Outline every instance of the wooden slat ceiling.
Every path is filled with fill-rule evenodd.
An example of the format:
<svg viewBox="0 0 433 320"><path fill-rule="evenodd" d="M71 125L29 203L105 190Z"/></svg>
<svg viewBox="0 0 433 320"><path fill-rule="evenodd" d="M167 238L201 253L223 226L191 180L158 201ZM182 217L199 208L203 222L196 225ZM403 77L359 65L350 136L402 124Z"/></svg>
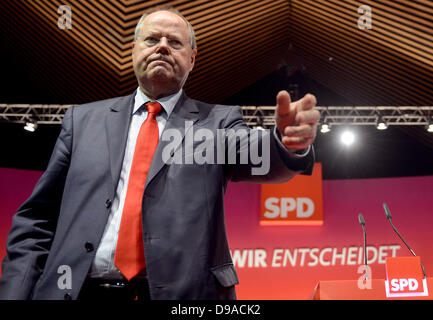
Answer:
<svg viewBox="0 0 433 320"><path fill-rule="evenodd" d="M433 100L433 1L337 1L293 0L291 4L290 18L292 43L298 54L298 59L314 78L358 105L431 105ZM357 23L359 16L358 9L359 5L369 5L372 10L372 29L359 29Z"/></svg>
<svg viewBox="0 0 433 320"><path fill-rule="evenodd" d="M433 1L384 1L298 0L286 1L264 0L234 1L180 1L137 1L133 0L113 1L70 1L66 2L72 9L72 30L60 30L57 25L59 16L58 9L65 1L45 0L0 2L1 25L7 29L6 40L32 75L59 99L54 103L78 103L130 93L137 87L131 60L131 44L136 23L145 10L157 5L171 5L180 10L192 23L196 31L199 52L196 65L186 87L188 95L211 102L222 101L286 63L296 65L318 81L357 105L431 105L433 100ZM369 5L372 9L372 30L362 30L357 27L359 5Z"/></svg>
<svg viewBox="0 0 433 320"><path fill-rule="evenodd" d="M433 1L429 0L370 1L304 0L291 0L290 5L290 33L292 52L291 61L317 81L344 97L354 105L416 105L420 106L433 104ZM401 129L433 149L433 137L420 127L410 127ZM367 5L371 7L372 29L359 29L358 20L361 15L357 9L362 5Z"/></svg>
<svg viewBox="0 0 433 320"><path fill-rule="evenodd" d="M186 91L192 97L210 102L222 101L278 68L286 55L289 40L288 21L289 14L287 1L263 0L237 1L179 1L67 1L40 0L38 1L14 1L0 2L0 13L3 25L12 26L7 41L16 51L21 60L27 64L29 72L39 77L51 94L58 98L58 103L79 103L131 93L137 86L131 59L131 44L136 24L145 10L157 5L169 5L175 7L187 17L195 28L198 46L198 54L195 67L186 85ZM57 24L59 17L58 6L68 4L72 10L72 30L60 30Z"/></svg>
<svg viewBox="0 0 433 320"><path fill-rule="evenodd" d="M433 105L433 1L421 0L377 1L327 0L291 0L205 1L201 0L147 1L128 0L88 1L23 0L19 1L0 1L0 25L4 39L16 59L28 72L29 78L52 97L52 101L31 101L33 103L76 104L131 93L137 86L131 63L131 44L136 23L145 10L158 5L169 5L178 9L190 20L196 31L198 46L198 53L196 65L186 85L186 91L191 97L209 102L220 102L286 64L304 71L315 80L342 96L355 105ZM72 30L60 30L57 25L59 15L58 6L68 4L72 9ZM358 7L366 4L372 8L372 29L358 29ZM433 147L433 139L424 135L423 128L403 129Z"/></svg>

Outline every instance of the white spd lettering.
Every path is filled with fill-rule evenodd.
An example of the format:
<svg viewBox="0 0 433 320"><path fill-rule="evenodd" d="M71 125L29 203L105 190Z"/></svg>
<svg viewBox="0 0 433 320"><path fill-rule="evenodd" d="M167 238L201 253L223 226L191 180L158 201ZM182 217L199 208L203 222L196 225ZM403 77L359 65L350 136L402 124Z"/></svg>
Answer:
<svg viewBox="0 0 433 320"><path fill-rule="evenodd" d="M296 218L307 218L313 215L315 207L313 202L310 198L304 197L293 198L289 197L278 198L274 197L271 197L265 200L265 207L267 211L264 214L265 218L274 219L278 217L283 218L287 218L289 212L294 212L296 209Z"/></svg>
<svg viewBox="0 0 433 320"><path fill-rule="evenodd" d="M418 289L419 285L417 280L413 278L405 279L406 278L398 279L396 278L391 280L391 291L396 292L409 290L410 291L414 291Z"/></svg>

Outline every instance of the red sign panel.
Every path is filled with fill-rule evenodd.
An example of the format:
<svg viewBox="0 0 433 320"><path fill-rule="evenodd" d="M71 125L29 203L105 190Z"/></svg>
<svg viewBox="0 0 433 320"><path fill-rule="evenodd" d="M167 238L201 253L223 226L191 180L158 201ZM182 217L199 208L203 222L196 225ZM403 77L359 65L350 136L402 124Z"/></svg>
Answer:
<svg viewBox="0 0 433 320"><path fill-rule="evenodd" d="M395 257L386 259L386 268L387 280L385 281L386 297L403 297L426 296L428 295L427 283L422 271L420 257L416 256L412 257Z"/></svg>
<svg viewBox="0 0 433 320"><path fill-rule="evenodd" d="M323 206L322 183L322 167L320 163L316 163L311 176L302 175L298 175L288 182L283 184L266 184L262 185L261 196L261 206L260 225L323 225Z"/></svg>

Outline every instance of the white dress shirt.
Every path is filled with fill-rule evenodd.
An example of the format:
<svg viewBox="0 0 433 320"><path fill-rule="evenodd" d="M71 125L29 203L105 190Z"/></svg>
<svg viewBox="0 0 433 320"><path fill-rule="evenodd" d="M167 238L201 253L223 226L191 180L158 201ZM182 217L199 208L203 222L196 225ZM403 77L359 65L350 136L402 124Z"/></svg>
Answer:
<svg viewBox="0 0 433 320"><path fill-rule="evenodd" d="M114 264L114 258L120 224L124 205L131 166L138 134L141 126L147 118L148 113L145 107L141 108L145 103L151 101L138 87L136 92L132 118L129 130L123 162L115 196L110 211L107 224L89 272L89 277L93 278L116 279L123 279L123 276ZM156 119L158 124L159 136L160 136L165 127L167 120L179 99L182 93L182 89L175 94L157 100L162 106L163 111L157 115Z"/></svg>

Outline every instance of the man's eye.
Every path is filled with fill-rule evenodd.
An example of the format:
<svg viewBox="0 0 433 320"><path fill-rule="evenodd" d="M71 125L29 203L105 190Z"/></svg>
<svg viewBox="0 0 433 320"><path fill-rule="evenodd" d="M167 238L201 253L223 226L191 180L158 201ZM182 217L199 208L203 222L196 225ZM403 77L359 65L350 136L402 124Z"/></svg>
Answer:
<svg viewBox="0 0 433 320"><path fill-rule="evenodd" d="M170 45L174 48L178 48L182 47L182 43L180 41L172 39L172 40L169 41Z"/></svg>
<svg viewBox="0 0 433 320"><path fill-rule="evenodd" d="M144 41L149 44L153 44L157 43L157 39L152 37L149 37L144 40Z"/></svg>

